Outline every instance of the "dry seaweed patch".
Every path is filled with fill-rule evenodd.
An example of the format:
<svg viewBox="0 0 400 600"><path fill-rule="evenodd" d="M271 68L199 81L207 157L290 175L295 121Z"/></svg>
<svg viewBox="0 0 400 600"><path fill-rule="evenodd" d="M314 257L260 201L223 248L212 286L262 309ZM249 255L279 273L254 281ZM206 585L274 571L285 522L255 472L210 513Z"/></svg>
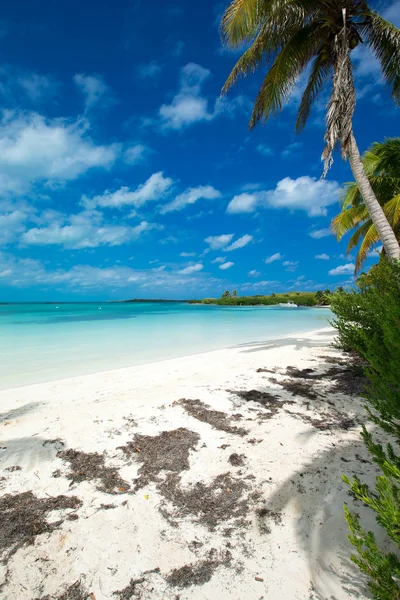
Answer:
<svg viewBox="0 0 400 600"><path fill-rule="evenodd" d="M141 577L136 579L131 579L130 583L122 590L113 592L113 596L118 596L120 600L130 600L135 597L142 598L142 590L136 588L146 582L146 575L160 572L160 568L156 568L156 569L145 571Z"/></svg>
<svg viewBox="0 0 400 600"><path fill-rule="evenodd" d="M20 548L26 544L34 544L36 537L44 533L50 533L57 529L62 524L62 520L49 524L46 519L49 513L56 510L76 509L80 507L82 503L77 497L63 495L47 498L38 498L31 492L26 492L14 495L8 494L0 498L0 551L6 554L2 557L5 562Z"/></svg>
<svg viewBox="0 0 400 600"><path fill-rule="evenodd" d="M236 453L234 453L230 455L228 461L234 466L244 466L245 462L245 455L242 454L240 455Z"/></svg>
<svg viewBox="0 0 400 600"><path fill-rule="evenodd" d="M129 489L129 485L120 476L117 469L113 467L107 467L105 464L105 456L98 453L87 453L80 451L70 449L57 452L57 456L63 460L70 463L70 470L66 477L71 480L71 484L87 481L100 480L99 491L111 494L126 493Z"/></svg>
<svg viewBox="0 0 400 600"><path fill-rule="evenodd" d="M222 523L232 520L236 521L237 526L244 525L249 512L249 506L252 498L243 494L248 490L248 486L244 480L232 478L230 472L218 475L209 485L199 482L186 488L182 487L179 475L170 473L158 487L165 500L160 510L165 518L172 524L177 525L176 520L190 516L194 516L198 522L213 531Z"/></svg>
<svg viewBox="0 0 400 600"><path fill-rule="evenodd" d="M270 381L275 384L279 385L286 391L292 394L292 396L299 396L311 400L315 400L321 395L314 390L315 380L305 380L299 381L298 379L292 380L290 379L278 380L275 378L271 378Z"/></svg>
<svg viewBox="0 0 400 600"><path fill-rule="evenodd" d="M136 483L136 489L142 488L152 482L158 481L160 473L164 471L175 473L179 473L185 470L189 469L189 452L195 448L200 438L199 434L184 428L180 428L175 430L165 431L156 436L148 436L137 434L131 442L121 448L125 455L130 458L134 456L142 465L139 470L139 478Z"/></svg>
<svg viewBox="0 0 400 600"><path fill-rule="evenodd" d="M89 594L83 587L80 581L76 581L76 582L66 589L66 591L56 598L56 597L48 595L44 596L45 597L34 599L37 600L88 600L93 598L93 594Z"/></svg>
<svg viewBox="0 0 400 600"><path fill-rule="evenodd" d="M311 368L299 369L295 367L291 366L288 366L286 370L286 375L291 377L294 378L313 379L317 379L321 378L321 375L315 373L315 370Z"/></svg>
<svg viewBox="0 0 400 600"><path fill-rule="evenodd" d="M282 400L279 396L253 389L254 390L227 390L228 392L237 396L247 402L254 402L261 405L264 408L269 410L269 413L258 414L258 416L263 416L263 418L271 418L282 409L284 404L293 404L293 401Z"/></svg>
<svg viewBox="0 0 400 600"><path fill-rule="evenodd" d="M196 585L202 585L210 580L217 569L221 566L229 566L232 560L232 556L229 550L219 555L216 549L212 549L209 554L208 558L195 564L186 565L178 569L175 569L168 574L166 578L167 583L173 587L185 588Z"/></svg>
<svg viewBox="0 0 400 600"><path fill-rule="evenodd" d="M280 512L271 510L266 507L262 507L256 511L257 522L260 533L265 534L271 534L271 529L269 524L272 520L276 525L282 525L282 517Z"/></svg>
<svg viewBox="0 0 400 600"><path fill-rule="evenodd" d="M245 436L248 432L246 429L235 426L230 423L233 419L237 420L241 418L241 415L235 415L230 418L229 419L226 413L209 408L204 403L199 400L182 399L177 402L182 405L188 414L198 420L210 425L215 429L241 436Z"/></svg>
<svg viewBox="0 0 400 600"><path fill-rule="evenodd" d="M128 457L134 457L143 464L139 470L139 478L136 484L136 490L154 482L163 499L160 508L160 513L175 527L178 519L190 516L195 517L197 521L212 531L220 524L232 519L236 520L237 524L248 515L250 498L244 497L244 492L248 490L248 484L242 480L233 478L229 472L218 476L208 485L200 482L187 487L182 487L181 472L189 469L189 452L194 450L200 439L199 434L184 428L169 431L165 431L156 436L136 435L133 441L121 448Z"/></svg>

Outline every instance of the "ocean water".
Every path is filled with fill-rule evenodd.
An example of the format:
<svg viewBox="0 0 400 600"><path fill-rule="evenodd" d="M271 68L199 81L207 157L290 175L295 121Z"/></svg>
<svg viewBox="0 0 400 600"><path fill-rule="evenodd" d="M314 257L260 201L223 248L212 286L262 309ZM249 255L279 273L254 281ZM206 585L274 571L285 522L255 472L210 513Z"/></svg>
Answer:
<svg viewBox="0 0 400 600"><path fill-rule="evenodd" d="M0 389L130 366L253 342L265 341L285 335L304 332L326 327L331 314L329 310L309 308L289 309L274 307L224 307L175 303L72 303L68 304L14 304L0 305Z"/></svg>

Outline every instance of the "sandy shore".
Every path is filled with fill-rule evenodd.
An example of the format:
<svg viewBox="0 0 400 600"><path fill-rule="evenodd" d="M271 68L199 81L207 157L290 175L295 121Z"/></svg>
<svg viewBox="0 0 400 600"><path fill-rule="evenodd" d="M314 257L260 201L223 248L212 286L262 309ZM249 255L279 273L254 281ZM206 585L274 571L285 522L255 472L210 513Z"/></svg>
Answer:
<svg viewBox="0 0 400 600"><path fill-rule="evenodd" d="M369 480L375 475L359 437L360 423L365 419L360 396L361 377L348 370L346 357L332 347L333 329L131 368L0 392L1 417L0 466L0 540L4 561L0 568L0 599L127 600L131 598L196 600L327 599L368 598L357 569L349 560L350 551L342 506L353 502L339 476L356 472ZM372 516L358 504L357 511L371 522Z"/></svg>

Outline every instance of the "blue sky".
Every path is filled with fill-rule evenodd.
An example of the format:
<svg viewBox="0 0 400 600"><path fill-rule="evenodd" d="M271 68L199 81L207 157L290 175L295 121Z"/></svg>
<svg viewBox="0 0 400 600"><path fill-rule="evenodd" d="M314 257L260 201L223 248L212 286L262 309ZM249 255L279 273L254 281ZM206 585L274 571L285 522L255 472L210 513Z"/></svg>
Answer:
<svg viewBox="0 0 400 600"><path fill-rule="evenodd" d="M221 48L217 24L226 4L209 0L203 2L122 0L85 3L78 1L23 0L3 5L0 21L1 66L0 71L0 301L19 301L144 298L186 298L219 295L227 288L246 294L331 288L351 282L354 257L345 257L346 240L339 244L329 232L330 219L337 213L340 185L352 178L349 166L337 156L326 180L321 180L325 97L316 106L305 133L294 136L295 113L303 83L299 80L293 95L279 117L250 133L247 125L260 77L256 75L242 82L222 100L218 94L238 55ZM363 47L354 53L358 99L354 127L361 151L374 141L400 135L399 113L390 100L373 57ZM385 16L400 26L400 1L378 3Z"/></svg>

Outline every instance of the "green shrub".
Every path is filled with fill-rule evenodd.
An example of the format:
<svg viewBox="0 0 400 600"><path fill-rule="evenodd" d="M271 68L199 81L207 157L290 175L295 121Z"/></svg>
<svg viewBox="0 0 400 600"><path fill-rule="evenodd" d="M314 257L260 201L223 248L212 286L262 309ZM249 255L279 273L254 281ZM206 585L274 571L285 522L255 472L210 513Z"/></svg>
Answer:
<svg viewBox="0 0 400 600"><path fill-rule="evenodd" d="M368 577L370 589L374 598L381 600L400 599L400 410L400 263L393 263L383 260L357 281L358 290L344 292L340 290L331 296L331 307L336 317L333 324L337 329L339 344L347 350L355 350L367 361L366 374L370 383L365 394L369 419L392 439L385 447L375 441L372 434L364 427L361 435L374 461L383 473L376 480L375 489L371 489L356 477L352 481L344 477L351 489L352 494L375 512L377 521L385 530L396 548L396 552L386 552L378 545L372 532L367 532L362 528L359 517L353 514L345 506L345 516L351 532L348 538L358 553L351 558Z"/></svg>

